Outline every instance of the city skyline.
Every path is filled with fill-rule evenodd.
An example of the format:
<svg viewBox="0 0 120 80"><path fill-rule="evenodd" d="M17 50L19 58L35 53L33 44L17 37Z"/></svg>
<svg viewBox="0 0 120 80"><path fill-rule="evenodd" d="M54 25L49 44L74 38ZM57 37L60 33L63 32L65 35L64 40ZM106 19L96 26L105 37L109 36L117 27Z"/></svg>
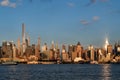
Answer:
<svg viewBox="0 0 120 80"><path fill-rule="evenodd" d="M79 40L82 46L87 46L91 44L95 46L103 47L106 38L107 36L110 43L110 44L114 44L116 42L120 40L119 34L120 34L119 30L120 20L120 8L119 3L120 1L110 0L88 0L84 1L80 0L72 1L74 0L65 0L67 1L61 0L63 1L57 0L44 0L46 1L40 0L25 0L27 1L19 0L0 0L0 12L3 14L0 14L1 18L0 19L1 22L0 27L1 25L0 36L1 36L0 40L1 44L3 40L12 40L16 43L18 38L22 39L21 29L22 23L25 23L26 32L30 37L31 44L32 43L37 43L37 40L39 36L42 44L46 43L51 44L52 41L54 41L60 44L60 45L65 44L76 44Z"/></svg>

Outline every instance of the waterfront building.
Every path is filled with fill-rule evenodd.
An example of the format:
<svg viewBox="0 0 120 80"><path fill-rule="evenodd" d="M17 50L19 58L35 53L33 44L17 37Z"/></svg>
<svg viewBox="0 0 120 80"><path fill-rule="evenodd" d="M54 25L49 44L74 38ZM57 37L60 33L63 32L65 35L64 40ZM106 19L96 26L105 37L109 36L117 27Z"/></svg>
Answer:
<svg viewBox="0 0 120 80"><path fill-rule="evenodd" d="M15 44L12 44L13 54L13 60L17 59L16 58L16 49L17 51Z"/></svg>
<svg viewBox="0 0 120 80"><path fill-rule="evenodd" d="M119 43L115 43L114 46L114 55L119 56L120 54L120 44Z"/></svg>
<svg viewBox="0 0 120 80"><path fill-rule="evenodd" d="M55 48L57 51L59 48L58 45L59 47L58 43L56 43Z"/></svg>
<svg viewBox="0 0 120 80"><path fill-rule="evenodd" d="M26 49L29 45L28 39L25 39L26 47Z"/></svg>
<svg viewBox="0 0 120 80"><path fill-rule="evenodd" d="M27 35L26 40L27 38L27 44L25 45L30 46L30 37L27 33L26 37Z"/></svg>
<svg viewBox="0 0 120 80"><path fill-rule="evenodd" d="M12 58L13 54L12 56L13 49L12 48L12 43L10 42L5 41L4 43L3 41L2 48L2 52L3 58Z"/></svg>
<svg viewBox="0 0 120 80"><path fill-rule="evenodd" d="M21 56L21 47L20 42L20 38L18 38L17 43L17 56Z"/></svg>
<svg viewBox="0 0 120 80"><path fill-rule="evenodd" d="M111 59L113 54L113 50L112 45L108 45L107 48L107 53L106 57L107 61L110 61Z"/></svg>
<svg viewBox="0 0 120 80"><path fill-rule="evenodd" d="M73 47L73 51L71 56L71 60L74 61L74 59L78 56L77 51L77 46L75 44Z"/></svg>
<svg viewBox="0 0 120 80"><path fill-rule="evenodd" d="M49 50L48 49L47 44L45 42L44 45L42 47L42 52Z"/></svg>
<svg viewBox="0 0 120 80"><path fill-rule="evenodd" d="M108 45L107 48L107 53L111 53L112 55L113 51L112 45Z"/></svg>
<svg viewBox="0 0 120 80"><path fill-rule="evenodd" d="M32 44L32 55L35 55L35 49L36 45L34 44Z"/></svg>
<svg viewBox="0 0 120 80"><path fill-rule="evenodd" d="M42 60L47 60L48 62L49 58L49 51L43 51L40 56L41 56Z"/></svg>
<svg viewBox="0 0 120 80"><path fill-rule="evenodd" d="M120 56L120 44L118 42L117 47L117 51L116 56Z"/></svg>
<svg viewBox="0 0 120 80"><path fill-rule="evenodd" d="M49 60L55 60L55 58L54 53L55 53L53 49L50 49L49 52Z"/></svg>
<svg viewBox="0 0 120 80"><path fill-rule="evenodd" d="M74 52L74 45L68 45L68 53L69 59L73 60L72 59L72 52Z"/></svg>
<svg viewBox="0 0 120 80"><path fill-rule="evenodd" d="M55 50L54 44L54 40L53 42L52 40L51 49Z"/></svg>
<svg viewBox="0 0 120 80"><path fill-rule="evenodd" d="M90 53L90 60L94 61L95 59L94 60L95 56L94 52L94 48L91 44L88 48L88 49Z"/></svg>
<svg viewBox="0 0 120 80"><path fill-rule="evenodd" d="M0 58L2 58L2 47L0 45Z"/></svg>
<svg viewBox="0 0 120 80"><path fill-rule="evenodd" d="M60 60L61 56L60 55L60 49L56 49L57 59L58 60Z"/></svg>
<svg viewBox="0 0 120 80"><path fill-rule="evenodd" d="M66 46L64 45L62 45L62 53L66 53Z"/></svg>
<svg viewBox="0 0 120 80"><path fill-rule="evenodd" d="M85 60L89 60L88 51L88 49L86 49L82 52L84 53L83 57Z"/></svg>
<svg viewBox="0 0 120 80"><path fill-rule="evenodd" d="M62 61L67 61L68 59L68 54L66 50L66 46L64 45L62 45Z"/></svg>
<svg viewBox="0 0 120 80"><path fill-rule="evenodd" d="M77 51L77 57L81 57L82 59L82 47L79 41L77 44L76 53Z"/></svg>
<svg viewBox="0 0 120 80"><path fill-rule="evenodd" d="M120 45L118 43L117 48L117 56L120 56Z"/></svg>
<svg viewBox="0 0 120 80"><path fill-rule="evenodd" d="M31 56L29 55L33 55L34 48L32 46L28 46L25 51L24 55L22 55L26 57L27 58Z"/></svg>
<svg viewBox="0 0 120 80"><path fill-rule="evenodd" d="M41 52L40 47L40 36L38 39L37 45L35 47L35 55L39 60L40 56L40 50Z"/></svg>
<svg viewBox="0 0 120 80"><path fill-rule="evenodd" d="M77 57L77 53L76 52L72 52L72 60L73 62L76 57Z"/></svg>
<svg viewBox="0 0 120 80"><path fill-rule="evenodd" d="M105 58L103 49L98 49L98 55L99 53L98 61L100 62L104 61L104 57Z"/></svg>

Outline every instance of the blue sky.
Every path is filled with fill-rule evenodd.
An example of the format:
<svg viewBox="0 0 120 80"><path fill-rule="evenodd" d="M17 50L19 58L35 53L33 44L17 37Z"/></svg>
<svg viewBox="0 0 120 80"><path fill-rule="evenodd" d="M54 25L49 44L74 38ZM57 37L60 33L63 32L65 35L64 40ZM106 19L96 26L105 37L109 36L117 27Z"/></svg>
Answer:
<svg viewBox="0 0 120 80"><path fill-rule="evenodd" d="M60 44L76 44L79 40L83 46L88 46L86 45L92 44L97 47L101 47L104 43L105 37L108 37L111 44L112 44L116 43L114 42L120 40L120 5L119 7L120 0L0 0L0 43L4 40L10 41L12 40L16 43L19 36L21 39L21 29L22 23L25 23L26 29L26 33L28 33L31 39L31 43L35 43L37 42L37 38L40 37L41 39L42 44L46 42L46 43L50 44L52 40Z"/></svg>

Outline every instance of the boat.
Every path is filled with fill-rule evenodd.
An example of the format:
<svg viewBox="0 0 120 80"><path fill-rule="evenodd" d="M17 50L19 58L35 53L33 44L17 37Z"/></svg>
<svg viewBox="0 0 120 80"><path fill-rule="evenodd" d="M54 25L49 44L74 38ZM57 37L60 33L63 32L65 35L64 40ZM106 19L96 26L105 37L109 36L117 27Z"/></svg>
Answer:
<svg viewBox="0 0 120 80"><path fill-rule="evenodd" d="M13 61L8 61L4 62L1 62L2 65L17 65L17 62Z"/></svg>
<svg viewBox="0 0 120 80"><path fill-rule="evenodd" d="M74 59L74 63L80 64L84 64L84 59L80 58L82 57L77 57Z"/></svg>
<svg viewBox="0 0 120 80"><path fill-rule="evenodd" d="M27 64L38 64L38 61L28 61Z"/></svg>
<svg viewBox="0 0 120 80"><path fill-rule="evenodd" d="M90 61L90 64L98 64L98 62L96 61Z"/></svg>

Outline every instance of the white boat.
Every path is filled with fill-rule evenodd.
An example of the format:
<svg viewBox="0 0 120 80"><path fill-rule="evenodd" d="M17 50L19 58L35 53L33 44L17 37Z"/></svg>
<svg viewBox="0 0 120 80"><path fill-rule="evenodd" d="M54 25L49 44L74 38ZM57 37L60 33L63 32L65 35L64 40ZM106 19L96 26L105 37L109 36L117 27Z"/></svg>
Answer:
<svg viewBox="0 0 120 80"><path fill-rule="evenodd" d="M98 64L98 61L91 61L90 64Z"/></svg>
<svg viewBox="0 0 120 80"><path fill-rule="evenodd" d="M84 59L81 58L81 57L77 57L74 59L74 63L84 64L82 63L84 63Z"/></svg>
<svg viewBox="0 0 120 80"><path fill-rule="evenodd" d="M7 65L17 65L17 62L13 61L5 61L7 62L3 62L0 64Z"/></svg>
<svg viewBox="0 0 120 80"><path fill-rule="evenodd" d="M28 61L27 64L38 64L38 61Z"/></svg>

